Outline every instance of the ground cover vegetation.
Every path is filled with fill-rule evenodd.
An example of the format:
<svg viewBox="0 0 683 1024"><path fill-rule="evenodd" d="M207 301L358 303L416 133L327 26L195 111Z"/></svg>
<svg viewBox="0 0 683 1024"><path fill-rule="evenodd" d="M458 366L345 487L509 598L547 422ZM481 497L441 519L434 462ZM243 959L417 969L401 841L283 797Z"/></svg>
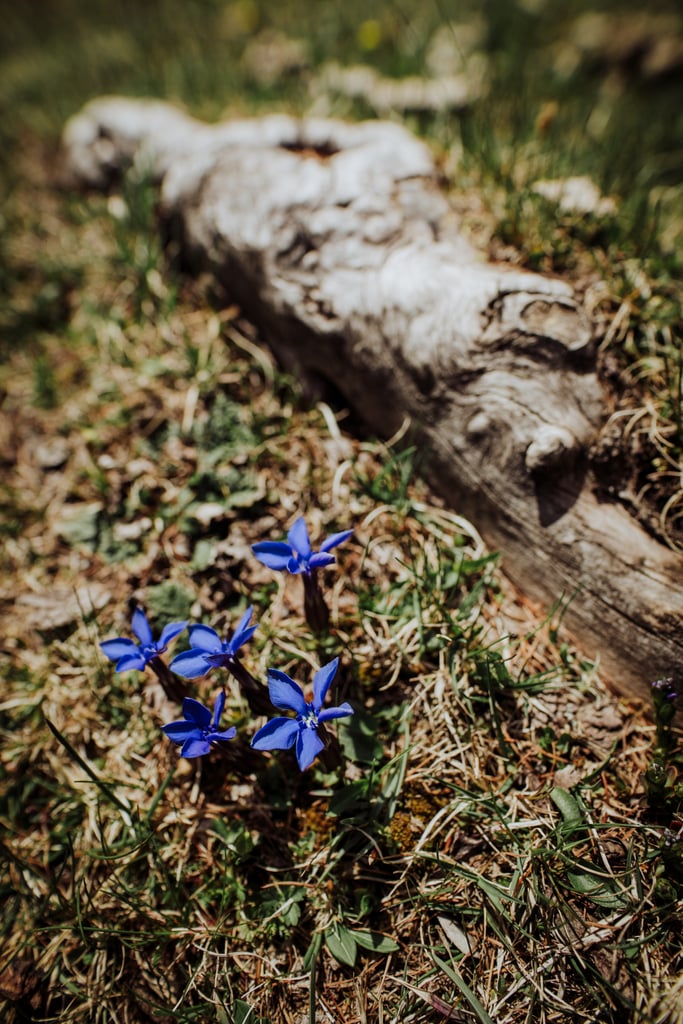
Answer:
<svg viewBox="0 0 683 1024"><path fill-rule="evenodd" d="M127 182L106 197L68 194L57 189L57 135L65 118L91 96L110 91L165 96L206 117L278 109L373 117L373 99L324 91L318 78L325 62L369 63L387 75L423 74L434 38L462 40L455 27L477 16L478 47L487 60L487 91L464 112L398 110L441 154L445 184L470 231L493 256L566 276L585 294L596 319L613 414L593 458L606 491L627 503L660 538L680 544L681 369L680 314L681 87L671 74L647 74L645 42L617 60L570 43L579 16L639 13L627 5L462 4L217 3L85 4L60 0L48 7L18 4L2 13L3 201L0 417L3 642L0 777L2 841L0 995L7 1020L292 1022L591 1021L673 1022L683 1019L681 920L683 865L675 680L653 680L653 718L607 691L596 667L558 636L565 594L551 610L535 608L514 592L472 525L439 502L419 479L419 455L405 438L384 443L368 437L333 395L313 395L275 365L252 327L210 279L189 279L158 239L151 186ZM586 173L618 206L590 213L563 211L533 187L538 180Z"/></svg>

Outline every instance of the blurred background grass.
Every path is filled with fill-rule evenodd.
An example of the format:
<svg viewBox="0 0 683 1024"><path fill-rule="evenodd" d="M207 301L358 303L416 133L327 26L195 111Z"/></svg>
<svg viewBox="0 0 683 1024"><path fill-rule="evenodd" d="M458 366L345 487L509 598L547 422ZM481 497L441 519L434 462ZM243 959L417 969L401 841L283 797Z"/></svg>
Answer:
<svg viewBox="0 0 683 1024"><path fill-rule="evenodd" d="M554 173L592 173L600 187L627 195L638 189L679 185L683 177L683 76L676 60L676 15L680 8L676 0L660 0L656 6L612 0L572 0L558 3L541 0L386 0L380 3L341 0L231 0L121 0L116 4L82 0L26 0L19 4L2 3L0 99L5 163L13 141L27 130L55 139L65 120L89 98L106 92L158 96L186 105L196 115L211 119L237 111L283 108L304 112L315 99L315 76L325 62L368 63L388 75L422 74L436 31L446 25L455 49L466 47L464 27L477 18L481 28L481 48L487 56L486 96L462 115L449 113L421 119L422 130L457 135L491 167L501 169L530 138L543 135L543 164ZM286 73L269 77L244 55L256 38L272 40L274 32L300 41L299 59L291 61ZM585 18L596 12L625 19L619 48L613 28L601 43L601 23ZM653 30L661 39L656 57L647 34Z"/></svg>

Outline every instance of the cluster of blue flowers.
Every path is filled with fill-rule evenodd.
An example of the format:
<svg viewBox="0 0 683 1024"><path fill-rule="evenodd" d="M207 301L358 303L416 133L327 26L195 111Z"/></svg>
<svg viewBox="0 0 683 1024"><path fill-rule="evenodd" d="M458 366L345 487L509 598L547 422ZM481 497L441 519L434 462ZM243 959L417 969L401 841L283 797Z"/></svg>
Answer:
<svg viewBox="0 0 683 1024"><path fill-rule="evenodd" d="M269 701L276 709L292 712L295 717L277 716L260 728L250 743L256 751L294 748L301 771L309 767L325 746L324 722L354 714L353 709L346 701L337 707L323 708L324 701L338 669L339 658L335 658L314 674L312 700L307 701L300 685L285 673L274 669L267 672ZM333 534L324 541L317 552L313 551L304 519L299 516L284 541L258 543L252 547L255 556L271 569L301 576L304 582L304 606L308 623L317 633L326 626L329 616L316 574L317 570L333 563L336 559L328 552L352 536L351 530ZM230 638L224 640L210 627L198 624L189 627L189 649L177 655L168 666L171 672L186 679L200 678L215 668L225 668L236 678L253 708L260 712L262 687L240 661L239 652L257 630L259 624L252 624L253 605L243 615ZM225 705L225 690L221 688L215 700L213 712L199 701L189 696L184 697L182 705L183 719L162 726L162 731L181 748L180 755L186 758L194 758L208 753L212 743L232 740L236 734L236 728L220 730L220 721ZM144 612L139 608L133 613L132 630L139 643L126 638L115 638L99 644L105 655L116 664L116 671L141 670L148 666L157 672L166 665L162 658L170 643L188 627L187 621L168 623L156 642Z"/></svg>

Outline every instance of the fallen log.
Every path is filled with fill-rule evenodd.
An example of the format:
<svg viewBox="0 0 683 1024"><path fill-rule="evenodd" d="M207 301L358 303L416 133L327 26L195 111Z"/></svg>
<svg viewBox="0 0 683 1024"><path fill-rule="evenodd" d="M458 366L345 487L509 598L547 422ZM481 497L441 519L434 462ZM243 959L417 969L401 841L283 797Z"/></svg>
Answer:
<svg viewBox="0 0 683 1024"><path fill-rule="evenodd" d="M91 102L65 126L63 141L67 172L74 184L104 188L132 166L160 181L162 221L189 255L210 267L288 368L330 379L375 433L388 438L409 418L413 436L429 455L431 479L445 499L474 522L491 547L503 552L505 572L530 596L545 603L571 597L564 620L587 655L599 658L603 673L622 694L647 696L652 679L680 675L683 652L683 559L647 534L621 505L598 498L586 454L605 416L605 402L596 374L590 322L566 282L489 263L465 240L442 192L428 149L400 126L386 122L346 123L275 116L207 125L162 102L107 97Z"/></svg>

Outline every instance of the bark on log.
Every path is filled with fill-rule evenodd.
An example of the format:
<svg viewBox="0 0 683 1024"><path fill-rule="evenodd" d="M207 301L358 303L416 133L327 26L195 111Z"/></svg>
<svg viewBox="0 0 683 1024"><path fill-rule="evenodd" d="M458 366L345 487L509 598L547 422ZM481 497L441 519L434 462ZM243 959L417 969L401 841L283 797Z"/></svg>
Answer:
<svg viewBox="0 0 683 1024"><path fill-rule="evenodd" d="M331 379L374 432L390 437L408 415L421 445L431 453L433 481L449 502L472 519L488 543L503 553L505 570L527 594L546 603L574 594L564 620L588 655L599 656L604 673L622 693L647 697L651 680L665 675L680 676L683 651L683 559L645 533L623 507L596 498L585 452L605 416L604 401L595 371L590 324L566 282L486 263L463 237L441 191L428 149L398 125L382 122L354 124L276 116L207 126L163 103L111 97L93 101L65 127L64 142L67 169L73 182L103 188L133 164L161 182L161 214L187 250L209 263L230 294L259 327L283 364Z"/></svg>

